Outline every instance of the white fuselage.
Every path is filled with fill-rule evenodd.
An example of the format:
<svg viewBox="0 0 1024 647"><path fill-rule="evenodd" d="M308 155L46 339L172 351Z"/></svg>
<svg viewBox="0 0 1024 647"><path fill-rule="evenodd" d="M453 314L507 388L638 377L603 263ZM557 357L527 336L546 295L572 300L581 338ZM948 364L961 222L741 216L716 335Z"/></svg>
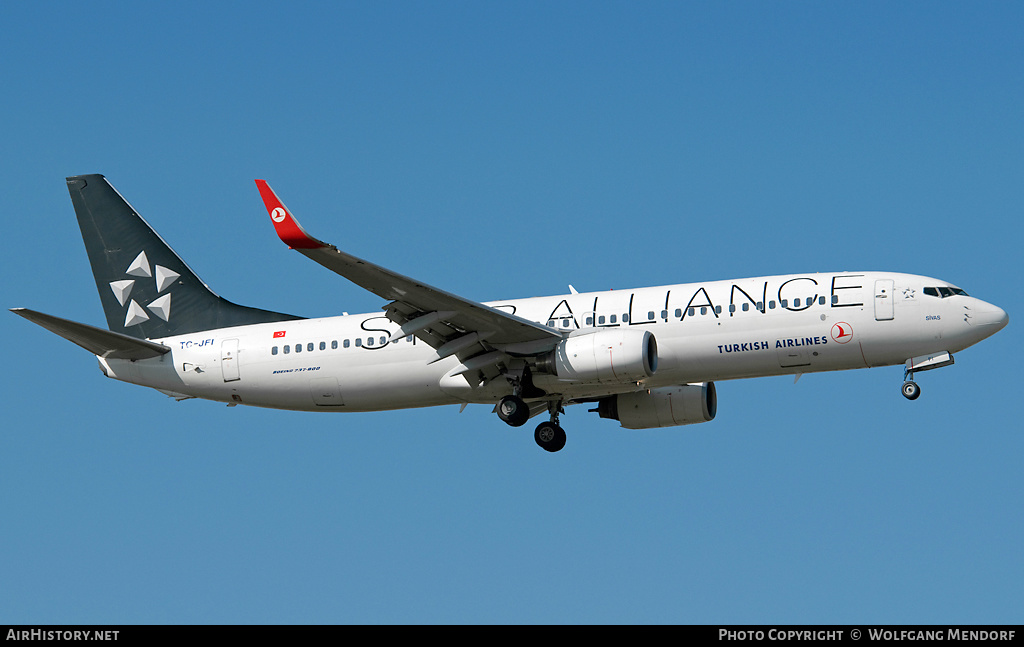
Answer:
<svg viewBox="0 0 1024 647"><path fill-rule="evenodd" d="M650 331L657 339L658 363L654 376L641 384L599 385L567 381L540 372L533 375L535 386L566 399L595 397L645 388L719 380L894 365L932 353L959 351L995 333L1006 321L1001 309L963 294L926 294L925 288L949 287L948 283L926 277L894 273L852 272L777 276L490 302L491 306L573 335L607 327L628 327ZM498 379L482 386L469 383L459 372L460 360L454 356L432 363L438 356L434 349L414 336L387 342L398 326L377 313L233 327L156 340L172 350L159 358L135 361L99 359L106 375L173 394L255 406L314 411L371 411L475 402L491 403L508 393L508 383Z"/></svg>

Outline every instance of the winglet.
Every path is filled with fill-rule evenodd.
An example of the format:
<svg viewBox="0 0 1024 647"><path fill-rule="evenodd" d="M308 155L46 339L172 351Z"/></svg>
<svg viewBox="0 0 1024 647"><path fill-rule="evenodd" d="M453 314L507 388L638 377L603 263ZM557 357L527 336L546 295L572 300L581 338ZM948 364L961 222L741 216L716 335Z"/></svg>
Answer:
<svg viewBox="0 0 1024 647"><path fill-rule="evenodd" d="M257 179L255 182L273 223L276 231L281 240L291 248L300 249L314 249L328 246L327 244L314 238L307 233L264 180Z"/></svg>

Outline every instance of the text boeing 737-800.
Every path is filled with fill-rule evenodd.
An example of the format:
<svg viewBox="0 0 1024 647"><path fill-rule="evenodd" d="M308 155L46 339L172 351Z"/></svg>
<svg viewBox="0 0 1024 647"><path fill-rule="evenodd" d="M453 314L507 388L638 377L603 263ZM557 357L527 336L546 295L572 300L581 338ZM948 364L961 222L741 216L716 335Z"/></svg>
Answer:
<svg viewBox="0 0 1024 647"><path fill-rule="evenodd" d="M535 442L548 451L559 451L566 441L558 420L565 404L594 403L596 412L632 430L712 421L718 405L713 381L905 364L903 395L912 400L921 394L913 374L953 364L953 354L988 337L1007 325L1007 313L942 280L889 272L850 272L776 276L555 296L486 303L471 301L352 256L309 235L263 180L255 181L278 236L290 247L387 301L380 313L311 319L236 305L214 294L100 174L66 179L107 320L109 331L22 308L13 311L94 353L105 376L153 388L178 399L202 398L236 404L308 411L372 411L451 404L487 403L509 425L522 426L534 415L548 413L535 430Z"/></svg>

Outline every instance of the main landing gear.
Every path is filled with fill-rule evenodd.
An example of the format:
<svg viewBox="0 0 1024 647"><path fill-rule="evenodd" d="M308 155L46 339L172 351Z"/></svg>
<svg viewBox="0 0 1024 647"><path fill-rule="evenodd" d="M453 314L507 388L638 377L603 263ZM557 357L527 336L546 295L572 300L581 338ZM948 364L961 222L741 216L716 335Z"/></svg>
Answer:
<svg viewBox="0 0 1024 647"><path fill-rule="evenodd" d="M530 408L521 398L516 395L510 395L502 398L499 402L497 408L497 413L500 419L510 426L517 427L524 425L528 420L530 416Z"/></svg>
<svg viewBox="0 0 1024 647"><path fill-rule="evenodd" d="M558 423L559 415L562 411L561 401L550 401L548 406L551 417L549 421L540 423L535 430L534 437L539 446L549 452L557 452L565 446L567 436ZM502 398L499 402L497 408L497 413L500 419L510 426L516 427L523 426L528 420L530 416L530 408L524 400L517 395L510 395Z"/></svg>
<svg viewBox="0 0 1024 647"><path fill-rule="evenodd" d="M549 422L543 422L538 425L535 431L534 437L537 444L542 448L549 452L556 452L562 449L566 443L566 435L564 431L558 423L559 414L562 412L561 401L551 401L548 406L551 418Z"/></svg>

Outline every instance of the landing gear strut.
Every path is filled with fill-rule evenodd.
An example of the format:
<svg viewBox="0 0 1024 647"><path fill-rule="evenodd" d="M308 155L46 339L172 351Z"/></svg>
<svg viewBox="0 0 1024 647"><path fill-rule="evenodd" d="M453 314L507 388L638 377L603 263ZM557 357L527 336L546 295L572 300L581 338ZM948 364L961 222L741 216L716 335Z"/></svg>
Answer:
<svg viewBox="0 0 1024 647"><path fill-rule="evenodd" d="M561 401L553 401L549 403L550 421L540 423L537 427L534 435L536 443L542 448L549 452L556 452L560 450L565 446L566 440L566 435L563 429L559 426L558 421L559 414L562 410Z"/></svg>

